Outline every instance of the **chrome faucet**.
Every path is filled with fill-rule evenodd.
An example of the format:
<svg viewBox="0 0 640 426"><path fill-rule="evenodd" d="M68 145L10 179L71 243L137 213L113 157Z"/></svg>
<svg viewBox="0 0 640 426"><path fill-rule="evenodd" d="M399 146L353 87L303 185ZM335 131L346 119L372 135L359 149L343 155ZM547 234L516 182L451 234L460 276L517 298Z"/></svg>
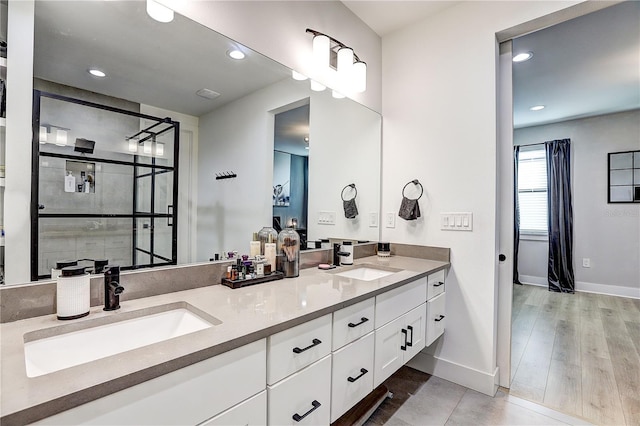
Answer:
<svg viewBox="0 0 640 426"><path fill-rule="evenodd" d="M121 286L119 282L120 278L120 266L116 265L107 265L104 269L104 310L107 311L116 310L120 308L119 301L119 295L124 291L124 287Z"/></svg>
<svg viewBox="0 0 640 426"><path fill-rule="evenodd" d="M336 266L340 266L341 262L340 261L340 257L345 257L350 255L350 253L346 252L340 251L342 245L338 243L334 243L333 246L333 264Z"/></svg>

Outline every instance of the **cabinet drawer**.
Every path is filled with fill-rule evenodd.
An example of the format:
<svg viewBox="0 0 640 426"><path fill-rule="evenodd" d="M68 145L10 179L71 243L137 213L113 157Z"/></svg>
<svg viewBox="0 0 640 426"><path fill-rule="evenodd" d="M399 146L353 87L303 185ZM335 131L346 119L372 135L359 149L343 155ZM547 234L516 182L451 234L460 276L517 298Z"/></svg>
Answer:
<svg viewBox="0 0 640 426"><path fill-rule="evenodd" d="M427 300L431 299L445 291L445 270L441 270L439 271L428 275L427 290Z"/></svg>
<svg viewBox="0 0 640 426"><path fill-rule="evenodd" d="M332 349L336 350L349 343L354 341L372 331L374 327L374 311L375 299L372 298L334 312L333 317L333 338Z"/></svg>
<svg viewBox="0 0 640 426"><path fill-rule="evenodd" d="M214 416L265 389L266 344L263 339L123 390L37 422L35 424L52 425L95 424L130 425L192 424L198 424Z"/></svg>
<svg viewBox="0 0 640 426"><path fill-rule="evenodd" d="M332 314L321 317L307 322L268 337L267 363L267 383L271 385L291 374L329 354L331 349L331 332Z"/></svg>
<svg viewBox="0 0 640 426"><path fill-rule="evenodd" d="M371 333L333 353L332 358L331 410L331 423L336 420L373 390L374 344L374 332Z"/></svg>
<svg viewBox="0 0 640 426"><path fill-rule="evenodd" d="M317 362L277 383L276 385L267 387L268 395L268 424L273 425L328 425L330 421L331 363L331 354Z"/></svg>
<svg viewBox="0 0 640 426"><path fill-rule="evenodd" d="M432 299L427 302L427 312L425 345L428 346L432 344L439 336L443 334L445 326L445 301L446 293L441 293L441 294Z"/></svg>
<svg viewBox="0 0 640 426"><path fill-rule="evenodd" d="M203 423L199 426L254 426L265 425L267 420L267 396L265 390L245 401L239 404Z"/></svg>
<svg viewBox="0 0 640 426"><path fill-rule="evenodd" d="M424 277L410 283L387 292L380 295L376 296L375 319L375 327L377 328L402 315L426 301L426 296L427 278Z"/></svg>

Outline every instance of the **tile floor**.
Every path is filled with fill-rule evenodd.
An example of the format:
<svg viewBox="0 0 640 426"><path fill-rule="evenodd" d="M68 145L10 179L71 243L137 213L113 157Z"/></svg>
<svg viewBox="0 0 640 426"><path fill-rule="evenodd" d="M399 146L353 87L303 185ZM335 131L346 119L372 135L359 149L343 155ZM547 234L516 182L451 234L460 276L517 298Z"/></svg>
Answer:
<svg viewBox="0 0 640 426"><path fill-rule="evenodd" d="M391 425L397 426L458 425L584 425L588 423L520 399L511 397L500 389L494 398L453 383L407 367L402 367L385 382L394 397L386 399L367 421L364 426Z"/></svg>

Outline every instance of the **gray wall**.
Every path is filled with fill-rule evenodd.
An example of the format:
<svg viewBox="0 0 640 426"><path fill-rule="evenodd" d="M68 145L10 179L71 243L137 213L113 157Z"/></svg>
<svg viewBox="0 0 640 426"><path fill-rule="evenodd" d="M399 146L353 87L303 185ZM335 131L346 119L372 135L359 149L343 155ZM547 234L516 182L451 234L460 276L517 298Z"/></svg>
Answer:
<svg viewBox="0 0 640 426"><path fill-rule="evenodd" d="M640 296L640 204L607 204L607 153L619 151L640 150L640 110L626 112L514 130L514 144L528 144L569 137L572 143L573 204L574 210L574 264L577 290L597 291L612 294ZM541 283L546 282L547 241L522 240L520 245L519 270L525 282ZM582 267L583 258L590 258L590 268Z"/></svg>
<svg viewBox="0 0 640 426"><path fill-rule="evenodd" d="M278 206L273 206L273 216L280 216L283 229L289 225L291 218L298 218L298 228L307 229L307 191L308 183L307 179L308 171L308 158L296 155L288 154L291 156L290 173L290 205L286 207Z"/></svg>

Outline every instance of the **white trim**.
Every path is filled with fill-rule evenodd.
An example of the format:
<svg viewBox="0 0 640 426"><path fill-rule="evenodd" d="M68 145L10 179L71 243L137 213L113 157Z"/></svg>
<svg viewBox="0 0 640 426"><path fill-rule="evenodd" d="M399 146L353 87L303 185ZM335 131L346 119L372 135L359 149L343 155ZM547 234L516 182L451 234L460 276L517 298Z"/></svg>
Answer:
<svg viewBox="0 0 640 426"><path fill-rule="evenodd" d="M436 357L430 354L424 352L420 352L406 364L407 366L466 387L493 397L498 389L499 370L497 366L493 373L486 373L451 361Z"/></svg>
<svg viewBox="0 0 640 426"><path fill-rule="evenodd" d="M576 291L581 292L593 293L621 297L640 299L640 288L593 283L577 281L575 284ZM519 275L520 281L524 284L538 286L547 287L547 279L544 277L540 277L523 275Z"/></svg>

